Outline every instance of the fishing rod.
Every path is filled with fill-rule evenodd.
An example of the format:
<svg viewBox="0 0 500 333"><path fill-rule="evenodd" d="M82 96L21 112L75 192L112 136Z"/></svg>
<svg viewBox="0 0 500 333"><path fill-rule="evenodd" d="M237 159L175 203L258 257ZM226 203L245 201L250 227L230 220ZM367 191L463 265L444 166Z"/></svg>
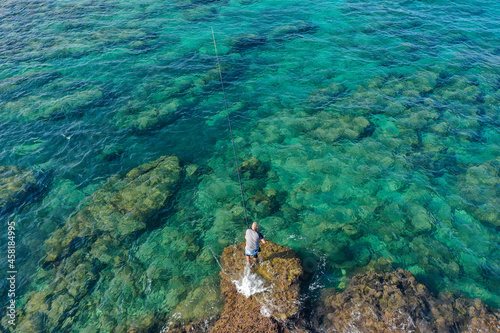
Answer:
<svg viewBox="0 0 500 333"><path fill-rule="evenodd" d="M219 73L222 90L225 103L225 108L226 110L228 123L231 137L236 167L241 194L245 217L245 221L248 229L249 225L247 213L243 188L241 178L239 166L236 151L235 143L229 114L228 105L225 92L224 87L219 59L217 49L215 37L213 27L211 27L215 51Z"/></svg>

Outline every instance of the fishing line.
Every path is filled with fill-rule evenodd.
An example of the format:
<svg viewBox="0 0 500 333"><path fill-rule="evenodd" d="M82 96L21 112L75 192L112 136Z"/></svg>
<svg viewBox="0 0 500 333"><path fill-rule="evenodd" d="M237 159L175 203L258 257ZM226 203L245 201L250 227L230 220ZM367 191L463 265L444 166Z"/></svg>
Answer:
<svg viewBox="0 0 500 333"><path fill-rule="evenodd" d="M241 179L239 166L236 151L234 137L231 124L226 96L222 77L221 68L218 55L213 27L211 27L215 51L219 73L221 85L225 103L225 108L226 110L228 123L231 136L234 155L238 177L240 188L242 200L247 228L249 228L249 226L246 207L244 193Z"/></svg>

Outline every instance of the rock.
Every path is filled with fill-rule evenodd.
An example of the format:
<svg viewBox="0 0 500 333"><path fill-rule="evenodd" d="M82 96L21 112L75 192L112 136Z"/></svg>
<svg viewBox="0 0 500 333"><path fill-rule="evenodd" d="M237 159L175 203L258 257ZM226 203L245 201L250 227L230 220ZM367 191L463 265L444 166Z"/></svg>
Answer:
<svg viewBox="0 0 500 333"><path fill-rule="evenodd" d="M78 91L58 98L54 97L46 97L42 98L30 95L7 103L0 107L0 118L5 119L15 118L15 120L27 121L31 121L42 118L58 119L73 113L78 113L84 108L95 105L101 101L103 97L102 89L96 87L92 87L87 90Z"/></svg>
<svg viewBox="0 0 500 333"><path fill-rule="evenodd" d="M300 36L309 33L313 33L317 31L318 27L310 23L302 21L298 21L300 22L296 22L289 24L283 25L276 28L272 31L273 38L278 41L285 40L289 40Z"/></svg>
<svg viewBox="0 0 500 333"><path fill-rule="evenodd" d="M46 141L47 140L35 139L28 143L23 143L15 146L13 150L14 154L21 156L23 156L39 152L43 149L43 145Z"/></svg>
<svg viewBox="0 0 500 333"><path fill-rule="evenodd" d="M232 42L232 47L231 52L238 53L243 52L252 48L257 47L263 45L267 43L267 37L254 34L244 34L246 35L241 35L234 38Z"/></svg>
<svg viewBox="0 0 500 333"><path fill-rule="evenodd" d="M186 173L188 177L193 177L195 174L200 168L199 166L194 164L191 164L186 167Z"/></svg>
<svg viewBox="0 0 500 333"><path fill-rule="evenodd" d="M281 246L269 241L261 246L259 256L259 263L251 270L264 279L266 285L273 285L269 290L246 297L237 291L234 281L240 279L243 274L246 264L244 253L245 242L236 245L227 247L222 254L221 262L223 270L221 272L221 290L226 299L225 307L219 320L215 324L213 332L280 332L283 328L283 322L297 313L299 309L298 303L299 289L299 278L303 272L300 261L296 255L290 248Z"/></svg>
<svg viewBox="0 0 500 333"><path fill-rule="evenodd" d="M125 148L120 144L112 145L114 144L109 144L104 147L101 152L98 156L97 159L101 161L105 161L109 162L114 160L119 159L125 150Z"/></svg>
<svg viewBox="0 0 500 333"><path fill-rule="evenodd" d="M337 115L324 112L320 112L315 116L314 129L309 134L315 139L319 139L329 143L336 141L343 138L346 139L355 140L360 139L373 133L374 128L371 124L369 120L364 117L337 116Z"/></svg>
<svg viewBox="0 0 500 333"><path fill-rule="evenodd" d="M266 172L268 171L264 164L258 159L254 157L253 157L248 160L242 162L240 166L240 170L243 175L248 175L249 178L260 178L264 176L265 176Z"/></svg>
<svg viewBox="0 0 500 333"><path fill-rule="evenodd" d="M213 318L199 320L195 322L190 323L184 326L177 327L177 326L167 331L170 333L198 333L213 332L211 329L217 317Z"/></svg>
<svg viewBox="0 0 500 333"><path fill-rule="evenodd" d="M180 179L180 169L178 157L173 156L168 157L162 157L152 162L144 164L132 170L125 176L112 177L102 189L93 194L87 205L71 218L64 227L56 231L46 242L48 254L45 264L52 262L60 258L64 251L71 250L71 245L84 238L94 238L104 232L109 234L117 241L124 239L128 235L146 227L145 220L150 217L158 210L163 207L172 194L176 184Z"/></svg>
<svg viewBox="0 0 500 333"><path fill-rule="evenodd" d="M500 226L500 210L498 209L500 202L500 158L485 162L480 165L472 166L468 168L465 174L459 177L460 188L464 197L472 203L467 206L468 211L473 214L482 222L487 225L491 225L496 227Z"/></svg>
<svg viewBox="0 0 500 333"><path fill-rule="evenodd" d="M406 208L410 220L415 229L415 232L426 232L430 230L435 221L434 220L425 208L419 205L413 204L408 204Z"/></svg>
<svg viewBox="0 0 500 333"><path fill-rule="evenodd" d="M48 174L38 173L37 175L34 171L24 168L11 165L0 166L0 215L5 212L26 202L33 198L43 190L46 186L45 182L47 179Z"/></svg>
<svg viewBox="0 0 500 333"><path fill-rule="evenodd" d="M183 11L182 15L186 20L195 22L200 21L208 20L212 19L216 17L218 13L215 7L209 6L199 6L195 7L189 8Z"/></svg>
<svg viewBox="0 0 500 333"><path fill-rule="evenodd" d="M322 329L326 331L345 332L357 331L367 332L454 332L459 327L461 332L497 332L500 325L500 314L484 306L480 300L471 300L457 299L448 294L441 295L437 298L409 272L398 268L396 271L382 272L369 271L363 274L356 275L351 281L347 289L341 293L325 296L319 309L319 320L324 320Z"/></svg>
<svg viewBox="0 0 500 333"><path fill-rule="evenodd" d="M209 327L201 321L195 322L181 328L177 327L172 332L180 333L187 332L247 333L264 332L289 332L284 323L299 312L299 279L303 273L300 260L290 248L281 246L268 240L266 244L262 244L259 256L259 263L251 268L247 266L244 254L245 242L225 248L221 258L221 290L225 300L225 306L217 321ZM250 270L264 285L263 291L247 296L238 292L235 282L241 279ZM209 323L214 319L208 319Z"/></svg>
<svg viewBox="0 0 500 333"><path fill-rule="evenodd" d="M207 317L212 318L217 318L219 313L224 305L224 300L217 285L213 284L215 279L208 278L203 281L200 286L189 293L186 299L179 304L173 311L175 314L175 318L183 322L194 322L199 318L203 318Z"/></svg>
<svg viewBox="0 0 500 333"><path fill-rule="evenodd" d="M346 94L348 90L342 83L333 82L326 87L313 90L309 97L308 104L310 111L312 111L324 108L336 101ZM307 126L307 124L302 124L302 126Z"/></svg>
<svg viewBox="0 0 500 333"><path fill-rule="evenodd" d="M151 127L159 122L164 118L176 112L180 107L180 101L174 99L162 104L148 104L147 101L137 100L132 100L125 106L119 110L116 116L117 124L120 127L131 127L138 130L144 130Z"/></svg>
<svg viewBox="0 0 500 333"><path fill-rule="evenodd" d="M178 158L174 156L164 157L142 165L123 176L112 177L103 187L92 195L82 209L72 216L63 227L55 231L46 242L47 254L42 267L52 269L53 281L48 284L49 288L33 292L25 298L23 308L18 311L18 321L21 327L31 327L33 332L46 330L55 331L66 331L72 322L87 312L87 305L81 303L93 304L102 298L97 294L104 292L103 298L116 300L121 295L128 299L136 299L146 289L147 281L143 275L143 284L138 283L138 276L130 276L144 270L128 259L127 245L123 245L126 237L146 227L146 221L167 204L174 193L177 184L180 180L181 169ZM100 313L92 314L100 323L101 332L115 326L114 309L108 309L103 306ZM139 317L133 317L143 325L147 325L148 316L141 313ZM46 279L42 269L40 274L35 279ZM41 326L39 316L46 317ZM69 310L72 314L71 318L67 316Z"/></svg>
<svg viewBox="0 0 500 333"><path fill-rule="evenodd" d="M247 207L250 212L258 218L263 218L268 216L271 212L273 204L269 198L259 190L254 196L250 197L247 201Z"/></svg>

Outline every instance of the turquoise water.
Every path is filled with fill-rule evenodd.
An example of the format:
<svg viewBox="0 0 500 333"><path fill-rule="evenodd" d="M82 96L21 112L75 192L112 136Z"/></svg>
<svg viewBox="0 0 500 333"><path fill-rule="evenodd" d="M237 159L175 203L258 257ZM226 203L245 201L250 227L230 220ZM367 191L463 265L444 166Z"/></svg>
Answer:
<svg viewBox="0 0 500 333"><path fill-rule="evenodd" d="M194 319L216 313L220 307L216 278L219 268L215 259L227 245L243 240L244 222L240 213L240 197L210 28L215 31L240 163L254 156L264 163L266 173L242 177L251 217L260 221L266 237L296 250L304 262L311 295L319 288L344 286L349 277L380 258L409 270L435 292L448 291L477 297L494 306L500 306L500 126L500 5L494 1L264 1L99 1L6 1L0 7L0 165L13 164L52 174L49 190L38 200L3 217L18 221L19 307L30 292L50 288L56 272L40 268L39 260L45 256L44 241L68 219L108 178L165 155L177 155L184 165L197 164L209 170L196 180L183 182L172 204L159 214L150 229L124 242L122 250L128 253L125 264L104 269L96 287L73 306L72 327L76 333L87 327L103 332L140 322L153 313L160 318ZM122 274L123 265L133 267L130 275Z"/></svg>

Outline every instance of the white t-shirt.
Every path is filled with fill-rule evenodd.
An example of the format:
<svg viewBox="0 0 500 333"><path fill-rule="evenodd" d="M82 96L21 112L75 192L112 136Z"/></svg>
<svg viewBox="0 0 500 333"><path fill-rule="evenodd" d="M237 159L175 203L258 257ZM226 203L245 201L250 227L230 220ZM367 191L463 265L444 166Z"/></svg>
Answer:
<svg viewBox="0 0 500 333"><path fill-rule="evenodd" d="M251 229L247 229L246 232L246 246L245 250L248 252L251 252L259 249L259 243L260 239L263 239L263 235L260 233Z"/></svg>

